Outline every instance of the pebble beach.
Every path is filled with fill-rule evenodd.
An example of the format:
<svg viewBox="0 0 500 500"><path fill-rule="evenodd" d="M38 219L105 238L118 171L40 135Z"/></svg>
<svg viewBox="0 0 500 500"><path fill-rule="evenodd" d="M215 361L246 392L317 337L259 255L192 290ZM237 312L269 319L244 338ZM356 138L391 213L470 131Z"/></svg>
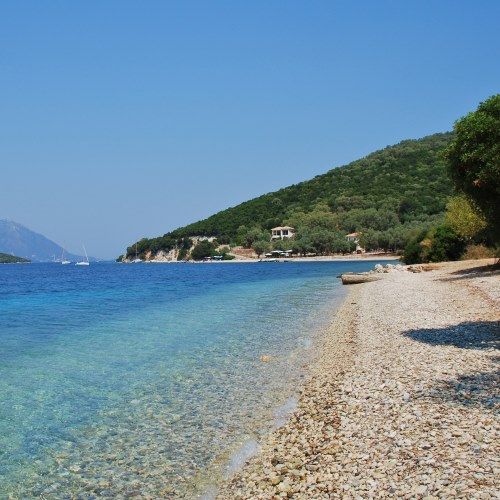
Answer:
<svg viewBox="0 0 500 500"><path fill-rule="evenodd" d="M378 281L350 286L348 296L319 341L317 357L300 392L298 406L289 420L267 438L258 454L251 459L218 490L219 499L324 498L500 498L500 467L499 364L500 275L491 260L446 263L410 271L406 268L392 269Z"/></svg>

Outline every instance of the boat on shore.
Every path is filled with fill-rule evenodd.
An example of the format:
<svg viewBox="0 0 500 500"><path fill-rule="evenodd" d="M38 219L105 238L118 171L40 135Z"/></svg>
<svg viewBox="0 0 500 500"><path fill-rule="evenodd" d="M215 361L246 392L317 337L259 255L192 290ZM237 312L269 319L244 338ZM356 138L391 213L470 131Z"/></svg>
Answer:
<svg viewBox="0 0 500 500"><path fill-rule="evenodd" d="M357 284L375 281L382 279L382 276L374 274L356 273L347 273L341 275L342 284L344 285Z"/></svg>

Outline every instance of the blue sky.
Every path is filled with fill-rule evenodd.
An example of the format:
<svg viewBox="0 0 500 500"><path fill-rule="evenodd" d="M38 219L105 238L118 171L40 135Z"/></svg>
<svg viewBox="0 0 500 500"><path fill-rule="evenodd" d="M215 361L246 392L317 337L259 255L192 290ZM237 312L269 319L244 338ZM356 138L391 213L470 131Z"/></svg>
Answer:
<svg viewBox="0 0 500 500"><path fill-rule="evenodd" d="M454 120L500 89L500 37L498 33L500 1L358 1L213 1L107 1L5 1L0 4L0 218L13 218L78 253L83 241L92 255L115 258L130 243L143 236L155 236L255 196L317 175L389 144L450 129Z"/></svg>

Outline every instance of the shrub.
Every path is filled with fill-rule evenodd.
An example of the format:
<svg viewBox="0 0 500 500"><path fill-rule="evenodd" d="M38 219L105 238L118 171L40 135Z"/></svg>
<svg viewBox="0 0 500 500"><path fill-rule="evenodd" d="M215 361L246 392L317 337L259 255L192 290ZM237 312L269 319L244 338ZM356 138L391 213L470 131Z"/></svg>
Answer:
<svg viewBox="0 0 500 500"><path fill-rule="evenodd" d="M186 258L188 251L186 248L181 248L179 251L177 258L178 261L184 260Z"/></svg>
<svg viewBox="0 0 500 500"><path fill-rule="evenodd" d="M405 247L403 255L403 259L406 264L411 264L431 262L437 262L449 260L458 260L464 251L465 247L465 241L451 228L445 224L443 224L432 228L428 231L422 231L409 240Z"/></svg>
<svg viewBox="0 0 500 500"><path fill-rule="evenodd" d="M204 258L212 256L215 252L214 244L207 240L199 241L192 251L191 254L191 258L194 260L203 260Z"/></svg>
<svg viewBox="0 0 500 500"><path fill-rule="evenodd" d="M183 260L187 257L189 250L191 247L193 243L191 239L189 238L182 238L177 241L176 245L180 248L177 259L179 261Z"/></svg>
<svg viewBox="0 0 500 500"><path fill-rule="evenodd" d="M409 240L405 246L403 253L403 261L408 265L420 263L422 262L422 248L421 243L425 237L427 232L428 231L424 230L416 234L411 238Z"/></svg>
<svg viewBox="0 0 500 500"><path fill-rule="evenodd" d="M449 260L458 260L461 256L465 249L465 242L453 229L448 226L443 224L435 229L431 239L431 243L426 260L430 262L437 262Z"/></svg>
<svg viewBox="0 0 500 500"><path fill-rule="evenodd" d="M472 244L467 246L465 251L462 256L462 260L474 260L488 258L492 258L496 256L494 250L483 245L474 245Z"/></svg>

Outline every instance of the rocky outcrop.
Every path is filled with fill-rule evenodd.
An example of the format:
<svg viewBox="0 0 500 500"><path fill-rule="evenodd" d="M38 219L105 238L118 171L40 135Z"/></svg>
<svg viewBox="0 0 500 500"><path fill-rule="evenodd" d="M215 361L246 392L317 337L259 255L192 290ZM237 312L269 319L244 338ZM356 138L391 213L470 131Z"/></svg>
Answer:
<svg viewBox="0 0 500 500"><path fill-rule="evenodd" d="M164 249L156 253L152 259L150 259L150 262L168 262L177 261L178 253L179 255L179 250L177 249L173 249L165 253Z"/></svg>

